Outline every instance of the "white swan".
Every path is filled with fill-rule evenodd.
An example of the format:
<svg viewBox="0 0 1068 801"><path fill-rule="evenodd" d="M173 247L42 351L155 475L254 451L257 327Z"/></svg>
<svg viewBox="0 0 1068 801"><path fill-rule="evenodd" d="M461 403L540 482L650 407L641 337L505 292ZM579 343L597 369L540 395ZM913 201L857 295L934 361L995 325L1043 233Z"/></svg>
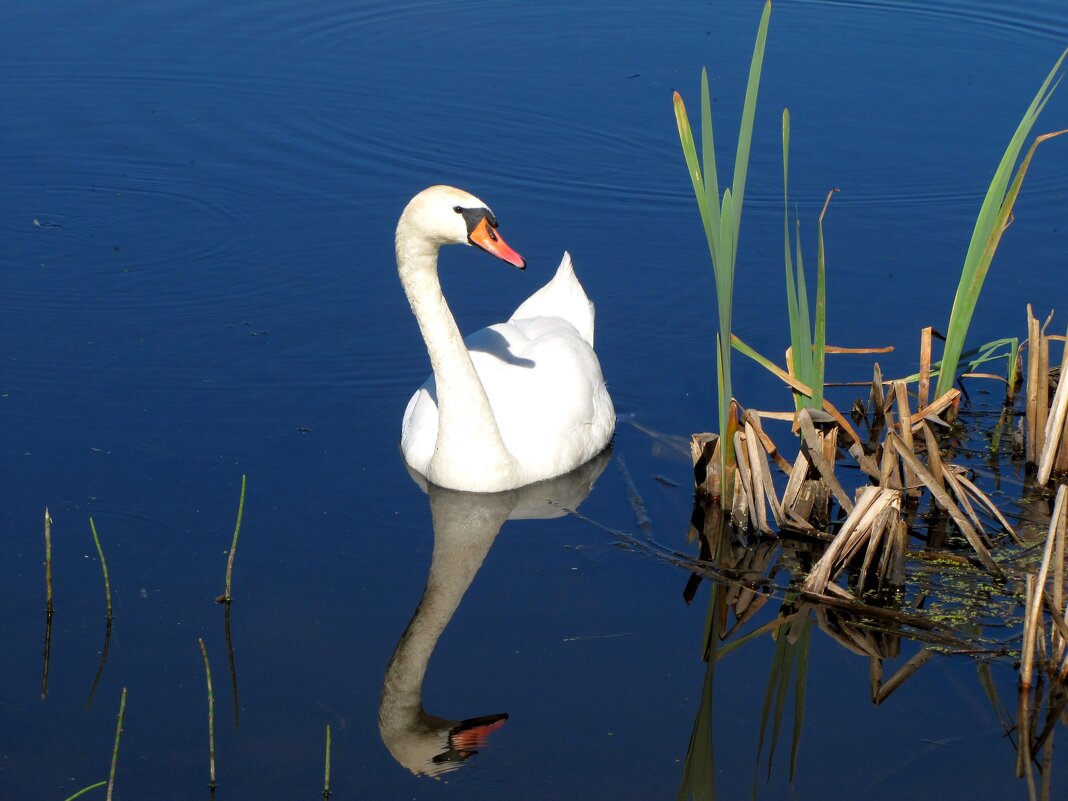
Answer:
<svg viewBox="0 0 1068 801"><path fill-rule="evenodd" d="M464 341L443 296L437 270L438 251L442 244L472 244L523 270L526 262L497 234L497 219L483 202L466 192L449 186L433 186L415 196L402 213L396 231L396 252L399 275L427 347L434 375L411 397L402 421L401 448L407 464L434 484L451 489L484 492L504 491L567 473L602 451L611 440L616 418L593 347L594 311L574 272L566 252L554 278L521 304L509 320L478 331Z"/></svg>

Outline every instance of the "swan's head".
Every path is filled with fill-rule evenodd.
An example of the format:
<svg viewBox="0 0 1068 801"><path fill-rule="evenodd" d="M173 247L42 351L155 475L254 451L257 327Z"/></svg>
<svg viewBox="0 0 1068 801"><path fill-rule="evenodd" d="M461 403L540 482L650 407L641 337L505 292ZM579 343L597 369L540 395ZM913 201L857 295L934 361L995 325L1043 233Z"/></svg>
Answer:
<svg viewBox="0 0 1068 801"><path fill-rule="evenodd" d="M521 269L525 269L525 260L506 243L497 231L497 219L485 203L469 193L451 186L439 185L423 190L410 201L401 216L397 230L398 249L405 238L418 237L435 248L448 244L464 244L473 245Z"/></svg>

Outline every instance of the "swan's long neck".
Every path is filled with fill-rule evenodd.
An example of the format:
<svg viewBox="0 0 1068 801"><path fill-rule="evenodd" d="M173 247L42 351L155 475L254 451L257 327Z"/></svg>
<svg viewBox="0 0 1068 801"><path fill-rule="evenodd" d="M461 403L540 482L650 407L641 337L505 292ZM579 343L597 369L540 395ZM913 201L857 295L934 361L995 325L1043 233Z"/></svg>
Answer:
<svg viewBox="0 0 1068 801"><path fill-rule="evenodd" d="M437 270L438 244L409 234L403 217L397 230L396 249L399 275L427 348L436 382L438 414L438 430L435 452L427 476L432 482L445 464L470 464L471 471L490 476L501 476L516 469L516 463L504 444L486 392L477 374L454 318L443 296Z"/></svg>

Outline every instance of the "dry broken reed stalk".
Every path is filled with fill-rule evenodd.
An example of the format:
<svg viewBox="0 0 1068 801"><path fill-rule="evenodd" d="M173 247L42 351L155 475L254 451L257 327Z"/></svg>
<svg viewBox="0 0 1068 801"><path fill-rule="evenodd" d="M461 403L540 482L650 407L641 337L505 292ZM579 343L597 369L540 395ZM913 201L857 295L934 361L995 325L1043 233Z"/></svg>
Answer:
<svg viewBox="0 0 1068 801"><path fill-rule="evenodd" d="M1052 475L1068 473L1068 383L1063 380L1068 371L1068 335L1062 337L1046 333L1052 318L1052 314L1040 325L1029 304L1027 308L1028 327L1024 430L1025 458L1028 464L1038 467L1036 481L1040 487L1048 485ZM1050 371L1050 344L1053 340L1065 342L1059 369L1054 372ZM1055 392L1050 399L1051 381L1055 381Z"/></svg>

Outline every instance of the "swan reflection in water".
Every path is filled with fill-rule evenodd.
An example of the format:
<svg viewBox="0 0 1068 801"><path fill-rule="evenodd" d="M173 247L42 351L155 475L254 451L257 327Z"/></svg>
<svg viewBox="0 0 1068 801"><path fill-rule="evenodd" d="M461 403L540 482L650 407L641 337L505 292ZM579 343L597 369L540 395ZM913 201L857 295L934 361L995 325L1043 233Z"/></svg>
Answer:
<svg viewBox="0 0 1068 801"><path fill-rule="evenodd" d="M425 588L414 616L400 638L385 673L379 707L379 729L382 740L394 758L413 773L436 776L457 768L482 746L490 733L504 724L508 716L502 713L459 720L443 719L423 710L422 687L430 659L438 640L451 619L505 521L520 519L548 519L562 516L585 500L609 459L609 448L588 462L563 476L505 492L486 494L457 491L426 484L414 471L412 476L428 494L434 530L434 549Z"/></svg>

